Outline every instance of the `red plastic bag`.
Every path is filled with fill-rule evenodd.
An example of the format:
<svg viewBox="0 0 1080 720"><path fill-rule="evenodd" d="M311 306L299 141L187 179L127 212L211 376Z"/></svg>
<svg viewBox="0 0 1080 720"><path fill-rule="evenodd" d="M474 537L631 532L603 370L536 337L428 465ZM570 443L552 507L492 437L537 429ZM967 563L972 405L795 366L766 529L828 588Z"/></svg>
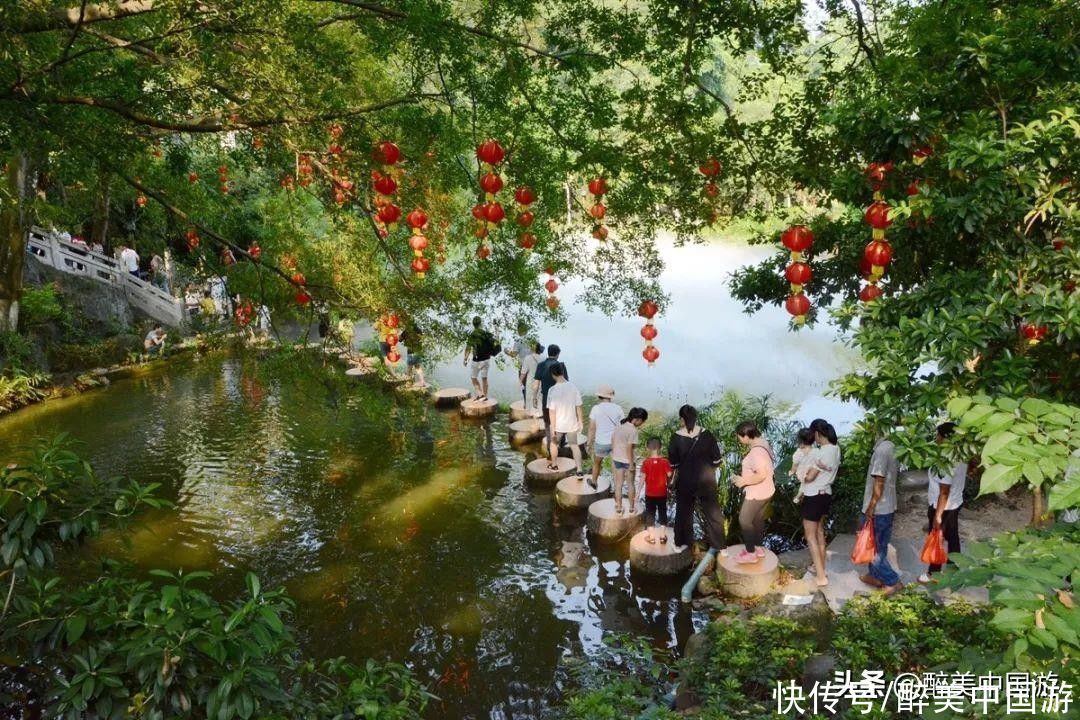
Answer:
<svg viewBox="0 0 1080 720"><path fill-rule="evenodd" d="M851 555L851 561L855 564L868 564L872 562L876 556L877 552L874 536L874 525L873 518L869 517L857 533L855 543Z"/></svg>
<svg viewBox="0 0 1080 720"><path fill-rule="evenodd" d="M926 538L920 557L921 560L928 565L943 565L947 562L948 556L946 551L942 528L930 530Z"/></svg>

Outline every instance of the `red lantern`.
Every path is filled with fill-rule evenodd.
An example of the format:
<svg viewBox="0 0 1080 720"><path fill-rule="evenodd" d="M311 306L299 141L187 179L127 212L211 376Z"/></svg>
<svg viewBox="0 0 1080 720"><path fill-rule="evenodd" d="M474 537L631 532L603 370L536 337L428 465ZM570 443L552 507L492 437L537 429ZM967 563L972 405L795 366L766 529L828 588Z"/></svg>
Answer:
<svg viewBox="0 0 1080 720"><path fill-rule="evenodd" d="M534 234L527 232L521 235L518 243L520 247L526 250L530 250L535 246L537 239Z"/></svg>
<svg viewBox="0 0 1080 720"><path fill-rule="evenodd" d="M395 364L399 362L402 356L395 350L390 350L386 356L386 360L391 364Z"/></svg>
<svg viewBox="0 0 1080 720"><path fill-rule="evenodd" d="M391 333L386 336L385 341L387 345L391 347L395 347L399 342L399 338L396 334Z"/></svg>
<svg viewBox="0 0 1080 720"><path fill-rule="evenodd" d="M477 250L476 255L481 260L486 260L491 254L491 250L487 245L481 244Z"/></svg>
<svg viewBox="0 0 1080 720"><path fill-rule="evenodd" d="M921 184L920 180L916 179L909 183L906 189L906 194L909 196L914 196L920 194L920 188Z"/></svg>
<svg viewBox="0 0 1080 720"><path fill-rule="evenodd" d="M147 199L145 196L140 194L136 199L136 203L139 208L144 207L147 203Z"/></svg>
<svg viewBox="0 0 1080 720"><path fill-rule="evenodd" d="M794 262L787 267L785 271L785 276L789 283L796 285L805 285L812 279L812 271L809 265L803 262Z"/></svg>
<svg viewBox="0 0 1080 720"><path fill-rule="evenodd" d="M385 323L386 327L392 329L398 329L400 322L399 316L392 313L386 316Z"/></svg>
<svg viewBox="0 0 1080 720"><path fill-rule="evenodd" d="M656 362L660 355L660 351L653 345L647 345L642 353L643 358L651 365Z"/></svg>
<svg viewBox="0 0 1080 720"><path fill-rule="evenodd" d="M546 299L545 304L549 310L554 311L559 307L559 299L553 295L551 295Z"/></svg>
<svg viewBox="0 0 1080 720"><path fill-rule="evenodd" d="M409 226L415 230L419 230L425 227L428 222L428 217L423 210L419 208L416 208L410 212L406 218L406 221Z"/></svg>
<svg viewBox="0 0 1080 720"><path fill-rule="evenodd" d="M886 178L886 174L894 168L892 162L881 163L873 162L868 165L864 172L867 179L875 190L879 189L884 185Z"/></svg>
<svg viewBox="0 0 1080 720"><path fill-rule="evenodd" d="M873 228L877 230L883 230L887 228L891 225L891 221L888 216L890 208L886 202L881 200L877 200L867 207L864 216L867 223Z"/></svg>
<svg viewBox="0 0 1080 720"><path fill-rule="evenodd" d="M300 289L295 295L295 301L300 305L307 305L311 300L311 296L304 291Z"/></svg>
<svg viewBox="0 0 1080 720"><path fill-rule="evenodd" d="M864 253L864 257L872 266L881 267L888 265L892 258L892 249L890 244L886 241L880 241L876 240L870 242L865 248Z"/></svg>
<svg viewBox="0 0 1080 720"><path fill-rule="evenodd" d="M865 277L870 276L873 270L873 266L868 259L864 255L859 262L859 272L861 276Z"/></svg>
<svg viewBox="0 0 1080 720"><path fill-rule="evenodd" d="M785 230L781 237L782 242L785 247L792 252L797 253L801 253L808 249L812 245L814 237L812 232L805 225L794 225Z"/></svg>
<svg viewBox="0 0 1080 720"><path fill-rule="evenodd" d="M785 302L785 308L792 316L799 317L805 316L810 310L811 304L808 298L805 294L800 293L788 296Z"/></svg>
<svg viewBox="0 0 1080 720"><path fill-rule="evenodd" d="M341 125L337 123L334 123L329 126L328 130L331 136L335 139L340 138L343 133L343 129Z"/></svg>
<svg viewBox="0 0 1080 720"><path fill-rule="evenodd" d="M651 300L644 300L639 306L638 311L638 315L647 319L650 320L656 315L659 309L656 303Z"/></svg>
<svg viewBox="0 0 1080 720"><path fill-rule="evenodd" d="M548 293L552 294L556 292L559 286L558 282L553 278L549 278L544 286Z"/></svg>
<svg viewBox="0 0 1080 720"><path fill-rule="evenodd" d="M295 189L295 179L291 174L287 174L282 177L280 181L280 185L282 188L290 191Z"/></svg>
<svg viewBox="0 0 1080 720"><path fill-rule="evenodd" d="M599 225L593 229L592 236L597 239L603 241L607 239L609 232L608 228L603 225Z"/></svg>
<svg viewBox="0 0 1080 720"><path fill-rule="evenodd" d="M344 192L339 190L334 193L334 199L336 204L341 205L345 203L347 198Z"/></svg>
<svg viewBox="0 0 1080 720"><path fill-rule="evenodd" d="M867 303L875 301L883 295L883 292L879 286L875 284L866 284L860 291L858 296L860 301Z"/></svg>
<svg viewBox="0 0 1080 720"><path fill-rule="evenodd" d="M476 147L476 157L482 162L492 166L498 165L504 159L505 155L503 148L496 140L490 138Z"/></svg>
<svg viewBox="0 0 1080 720"><path fill-rule="evenodd" d="M343 151L342 146L336 143L333 143L328 146L328 153L331 155L340 155Z"/></svg>
<svg viewBox="0 0 1080 720"><path fill-rule="evenodd" d="M922 146L913 150L912 157L913 162L917 165L922 165L927 159L933 155L933 149L929 146Z"/></svg>
<svg viewBox="0 0 1080 720"><path fill-rule="evenodd" d="M241 326L245 326L249 324L253 316L254 312L253 305L248 301L246 301L236 307L234 314L237 321Z"/></svg>
<svg viewBox="0 0 1080 720"><path fill-rule="evenodd" d="M401 157L401 152L397 145L389 141L384 141L377 146L375 154L376 161L388 166L397 164Z"/></svg>
<svg viewBox="0 0 1080 720"><path fill-rule="evenodd" d="M292 283L296 285L302 286L306 285L306 280L305 276L301 273L297 272L292 275L291 278Z"/></svg>
<svg viewBox="0 0 1080 720"><path fill-rule="evenodd" d="M424 257L415 257L411 264L411 270L418 275L422 276L430 270L430 261Z"/></svg>
<svg viewBox="0 0 1080 720"><path fill-rule="evenodd" d="M397 205L390 203L380 208L377 214L378 219L387 225L394 224L401 216L401 210Z"/></svg>
<svg viewBox="0 0 1080 720"><path fill-rule="evenodd" d="M376 192L388 196L392 195L398 190L398 183L389 175L380 174L373 179L373 186Z"/></svg>
<svg viewBox="0 0 1080 720"><path fill-rule="evenodd" d="M497 224L503 220L505 216L505 211L500 203L493 201L486 204L485 209L485 216L488 222L495 223Z"/></svg>
<svg viewBox="0 0 1080 720"><path fill-rule="evenodd" d="M1030 345L1034 345L1041 341L1048 333L1048 326L1025 323L1021 325L1021 332L1024 338L1027 339Z"/></svg>
<svg viewBox="0 0 1080 720"><path fill-rule="evenodd" d="M710 197L716 197L719 193L719 188L714 182L710 182L705 185L704 190L705 194Z"/></svg>
<svg viewBox="0 0 1080 720"><path fill-rule="evenodd" d="M522 227L528 227L532 225L534 221L534 214L530 211L526 210L518 214L516 222Z"/></svg>
<svg viewBox="0 0 1080 720"><path fill-rule="evenodd" d="M590 215L594 218L598 220L602 220L606 214L606 207L601 203L595 203L590 209Z"/></svg>
<svg viewBox="0 0 1080 720"><path fill-rule="evenodd" d="M651 324L647 324L641 328L640 334L645 340L650 342L656 338L658 334L655 326Z"/></svg>
<svg viewBox="0 0 1080 720"><path fill-rule="evenodd" d="M428 241L426 237L420 234L410 235L409 244L412 249L413 250L418 253L426 249L428 245Z"/></svg>
<svg viewBox="0 0 1080 720"><path fill-rule="evenodd" d="M497 193L502 189L504 184L502 179L497 173L490 172L481 177L480 182L480 186L485 192L493 195Z"/></svg>
<svg viewBox="0 0 1080 720"><path fill-rule="evenodd" d="M248 256L253 260L258 260L261 256L261 247L257 244L252 244L247 251Z"/></svg>
<svg viewBox="0 0 1080 720"><path fill-rule="evenodd" d="M699 172L703 175L710 178L715 177L721 172L721 164L715 157L711 157L703 164L698 168Z"/></svg>
<svg viewBox="0 0 1080 720"><path fill-rule="evenodd" d="M478 220L485 221L486 217L485 204L481 203L474 205L471 212L474 218Z"/></svg>
<svg viewBox="0 0 1080 720"><path fill-rule="evenodd" d="M603 177L598 177L589 181L588 186L589 192L593 195L599 197L604 195L608 191L608 187L606 181Z"/></svg>
<svg viewBox="0 0 1080 720"><path fill-rule="evenodd" d="M537 199L532 189L526 186L522 186L517 188L514 195L515 199L519 204L527 206L531 204Z"/></svg>
<svg viewBox="0 0 1080 720"><path fill-rule="evenodd" d="M200 239L198 235L192 231L188 233L186 240L186 245L189 251L193 251L198 248L200 243Z"/></svg>
<svg viewBox="0 0 1080 720"><path fill-rule="evenodd" d="M189 183L193 184L197 182L199 178L199 175L195 172L191 172L188 177Z"/></svg>

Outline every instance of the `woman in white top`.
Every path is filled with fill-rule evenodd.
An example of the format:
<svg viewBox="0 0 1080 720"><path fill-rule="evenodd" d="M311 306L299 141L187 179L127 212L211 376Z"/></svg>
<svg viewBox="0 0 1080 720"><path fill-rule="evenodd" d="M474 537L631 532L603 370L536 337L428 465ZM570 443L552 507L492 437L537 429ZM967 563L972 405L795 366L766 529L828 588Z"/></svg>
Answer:
<svg viewBox="0 0 1080 720"><path fill-rule="evenodd" d="M828 585L826 570L826 543L824 529L825 520L831 505L831 488L839 468L841 456L834 427L823 421L815 421L811 428L815 433L817 448L812 455L814 462L802 479L802 493L804 498L801 504L801 513L805 535L814 565L817 585L821 587Z"/></svg>
<svg viewBox="0 0 1080 720"><path fill-rule="evenodd" d="M638 428L647 420L648 414L643 408L634 407L613 432L611 453L614 469L614 496L616 513L622 514L624 510L622 501L624 488L629 500L629 511L632 516L636 511L637 488L636 483L636 463L635 450L638 439Z"/></svg>

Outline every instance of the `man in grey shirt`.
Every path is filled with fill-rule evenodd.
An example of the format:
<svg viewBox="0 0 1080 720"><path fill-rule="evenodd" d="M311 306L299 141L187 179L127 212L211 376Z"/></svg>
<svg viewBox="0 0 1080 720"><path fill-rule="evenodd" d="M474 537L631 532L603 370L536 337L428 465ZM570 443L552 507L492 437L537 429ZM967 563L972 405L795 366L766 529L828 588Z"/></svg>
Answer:
<svg viewBox="0 0 1080 720"><path fill-rule="evenodd" d="M898 470L894 444L888 439L880 438L875 445L867 473L862 509L865 518L873 517L875 545L877 553L866 574L860 576L862 582L884 590L889 595L902 587L899 574L889 563L887 556L897 504L896 485Z"/></svg>

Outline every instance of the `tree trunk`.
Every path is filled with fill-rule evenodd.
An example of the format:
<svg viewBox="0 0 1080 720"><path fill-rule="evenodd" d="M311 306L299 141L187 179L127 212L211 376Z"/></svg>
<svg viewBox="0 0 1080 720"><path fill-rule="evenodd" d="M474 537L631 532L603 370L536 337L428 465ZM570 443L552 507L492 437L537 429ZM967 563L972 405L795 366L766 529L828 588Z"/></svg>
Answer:
<svg viewBox="0 0 1080 720"><path fill-rule="evenodd" d="M111 196L110 189L111 175L106 171L102 170L99 175L98 187L95 199L90 238L90 244L99 243L107 252L111 252L111 248L107 244Z"/></svg>
<svg viewBox="0 0 1080 720"><path fill-rule="evenodd" d="M1033 489L1032 494L1032 511L1031 526L1038 528L1044 528L1048 527L1053 523L1054 517L1053 513L1046 510L1041 486Z"/></svg>
<svg viewBox="0 0 1080 720"><path fill-rule="evenodd" d="M25 153L19 153L7 159L0 188L0 331L13 331L17 328L19 313L19 300L21 295L28 215L27 209L28 162Z"/></svg>

